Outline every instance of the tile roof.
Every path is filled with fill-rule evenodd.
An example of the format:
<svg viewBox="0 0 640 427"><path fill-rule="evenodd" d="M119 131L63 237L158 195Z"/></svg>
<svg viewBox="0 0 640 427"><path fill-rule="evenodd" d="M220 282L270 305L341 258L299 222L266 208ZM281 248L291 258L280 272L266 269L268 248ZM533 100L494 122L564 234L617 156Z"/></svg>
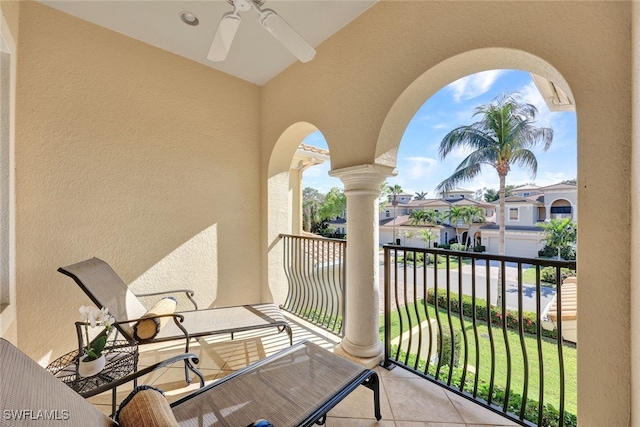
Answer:
<svg viewBox="0 0 640 427"><path fill-rule="evenodd" d="M303 151L307 151L311 153L321 154L324 155L329 156L330 154L329 150L324 149L306 144L302 143L297 147Z"/></svg>

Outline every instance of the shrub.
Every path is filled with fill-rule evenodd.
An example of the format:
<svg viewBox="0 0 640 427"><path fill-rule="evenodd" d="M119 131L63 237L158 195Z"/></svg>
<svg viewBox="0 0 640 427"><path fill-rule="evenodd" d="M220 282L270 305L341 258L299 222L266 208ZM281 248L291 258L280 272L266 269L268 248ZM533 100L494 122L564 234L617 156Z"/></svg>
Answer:
<svg viewBox="0 0 640 427"><path fill-rule="evenodd" d="M450 249L454 251L464 251L466 250L466 246L464 244L454 243L450 245Z"/></svg>
<svg viewBox="0 0 640 427"><path fill-rule="evenodd" d="M478 246L474 246L473 249L474 252L485 252L486 249L484 245L476 245Z"/></svg>
<svg viewBox="0 0 640 427"><path fill-rule="evenodd" d="M440 249L448 249L446 250L450 249L451 244L441 244L437 247Z"/></svg>
<svg viewBox="0 0 640 427"><path fill-rule="evenodd" d="M503 315L500 309L492 305L489 306L489 312L487 309L487 302L482 299L476 298L475 305L475 311L476 319L484 321L490 321L492 325L497 326L502 325L503 319ZM523 332L536 335L537 331L536 314L532 312L522 312ZM519 330L519 316L517 311L507 310L504 317L507 329ZM473 317L473 300L471 296L467 295L463 295L462 300L462 314L467 317ZM460 314L461 310L459 296L457 293L449 293L449 303L451 308L451 312ZM448 303L447 298L447 291L444 289L438 289L437 308L446 308ZM557 339L557 333L555 329L551 331L541 329L541 335L548 338ZM427 302L435 306L434 289L429 289L427 295Z"/></svg>
<svg viewBox="0 0 640 427"><path fill-rule="evenodd" d="M544 267L541 271L540 276L542 281L555 284L556 282L556 267ZM566 268L561 268L561 278L560 283L568 277L575 276L577 271Z"/></svg>
<svg viewBox="0 0 640 427"><path fill-rule="evenodd" d="M568 246L561 249L561 253L560 254L562 259L567 260L575 260L576 256L575 247ZM545 247L538 251L538 256L548 258L557 258L557 250L546 245Z"/></svg>
<svg viewBox="0 0 640 427"><path fill-rule="evenodd" d="M405 254L405 261L408 262L413 262L415 257L416 264L417 263L423 263L424 261L424 254L422 253L418 253L416 254L415 252L407 251Z"/></svg>
<svg viewBox="0 0 640 427"><path fill-rule="evenodd" d="M462 342L462 335L460 330L455 330L453 337L449 331L444 331L438 342L438 353L441 357L442 365L450 366L452 359L453 361L453 366L458 367L459 365Z"/></svg>

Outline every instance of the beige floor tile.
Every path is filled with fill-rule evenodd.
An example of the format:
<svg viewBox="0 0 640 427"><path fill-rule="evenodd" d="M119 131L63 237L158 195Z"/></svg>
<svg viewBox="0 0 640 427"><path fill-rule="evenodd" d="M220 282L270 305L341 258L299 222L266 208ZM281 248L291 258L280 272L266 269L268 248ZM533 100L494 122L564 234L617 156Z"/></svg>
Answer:
<svg viewBox="0 0 640 427"><path fill-rule="evenodd" d="M344 418L334 417L327 417L326 426L329 427L395 427L396 425L393 421L385 420L377 421L370 419Z"/></svg>
<svg viewBox="0 0 640 427"><path fill-rule="evenodd" d="M469 427L465 424L453 423L442 423L438 422L434 423L426 422L404 421L396 421L396 427Z"/></svg>
<svg viewBox="0 0 640 427"><path fill-rule="evenodd" d="M409 371L403 368L397 366L390 370L383 367L379 367L377 371L380 377L383 381L388 378L395 379L399 378L414 379L421 378Z"/></svg>
<svg viewBox="0 0 640 427"><path fill-rule="evenodd" d="M384 384L392 411L395 420L412 421L444 422L453 423L464 423L453 404L445 393L444 389L423 379L385 378Z"/></svg>
<svg viewBox="0 0 640 427"><path fill-rule="evenodd" d="M447 392L447 394L454 405L465 422L473 424L497 426L517 426L517 424L500 415L493 412L469 400L454 393Z"/></svg>
<svg viewBox="0 0 640 427"><path fill-rule="evenodd" d="M334 417L345 418L368 419L375 419L373 391L363 386L360 386L351 393L330 411L328 415ZM380 407L382 420L393 420L392 412L383 383L380 381Z"/></svg>

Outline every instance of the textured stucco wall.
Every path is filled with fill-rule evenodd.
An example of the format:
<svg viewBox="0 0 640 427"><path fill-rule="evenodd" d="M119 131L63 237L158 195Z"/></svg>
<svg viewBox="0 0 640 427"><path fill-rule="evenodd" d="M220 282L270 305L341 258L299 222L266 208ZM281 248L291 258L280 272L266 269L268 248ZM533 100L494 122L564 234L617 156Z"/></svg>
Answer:
<svg viewBox="0 0 640 427"><path fill-rule="evenodd" d="M0 180L0 234L2 241L0 245L0 294L0 336L17 345L18 344L16 315L17 309L17 303L15 281L15 166L14 162L15 132L15 81L17 52L16 43L18 32L18 22L19 10L17 2L0 1L0 9L2 16L0 20L0 33L3 42L2 63L0 67L1 102L0 111Z"/></svg>
<svg viewBox="0 0 640 427"><path fill-rule="evenodd" d="M579 235L580 307L578 366L580 424L584 426L629 425L631 408L630 396L630 256L630 168L631 2L477 2L385 1L374 6L349 25L319 46L315 60L307 64L294 64L263 87L262 109L263 167L268 164L270 149L289 125L299 121L314 123L327 139L334 169L375 162L393 165L398 144L406 125L419 106L443 86L460 77L490 68L520 68L551 78L576 98L578 123L578 202L581 210ZM601 210L602 200L617 200L606 210Z"/></svg>
<svg viewBox="0 0 640 427"><path fill-rule="evenodd" d="M11 29L12 34L16 43L17 43L18 34L19 26L19 8L20 2L16 0L0 0L0 8L4 17L7 21L7 23Z"/></svg>
<svg viewBox="0 0 640 427"><path fill-rule="evenodd" d="M261 298L260 279L259 218L260 88L248 83L33 2L23 2L20 9L17 117L17 242L18 334L22 350L42 363L75 347L74 325L79 305L90 302L70 279L56 272L56 268L94 256L106 260L136 292L167 288L194 288L201 306L258 302Z"/></svg>
<svg viewBox="0 0 640 427"><path fill-rule="evenodd" d="M640 260L640 199L640 2L633 2L632 9L632 91L632 113L631 166L631 190L630 194L631 200L631 260ZM630 328L632 337L631 368L631 425L635 426L640 425L640 262L632 262L630 267L631 279L631 315Z"/></svg>

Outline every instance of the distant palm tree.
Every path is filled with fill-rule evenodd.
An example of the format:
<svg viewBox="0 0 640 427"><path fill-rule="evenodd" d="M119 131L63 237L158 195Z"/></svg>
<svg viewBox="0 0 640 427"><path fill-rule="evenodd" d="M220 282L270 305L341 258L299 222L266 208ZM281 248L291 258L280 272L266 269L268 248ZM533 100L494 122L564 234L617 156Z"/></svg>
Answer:
<svg viewBox="0 0 640 427"><path fill-rule="evenodd" d="M404 236L406 241L408 241L407 245L410 246L412 240L415 235L415 232L411 231L405 231Z"/></svg>
<svg viewBox="0 0 640 427"><path fill-rule="evenodd" d="M428 231L428 247L430 247L430 243L432 239L436 236L432 231L432 227L436 227L441 220L442 222L442 217L441 213L432 209L426 210L416 210L412 211L409 217L410 221L410 225L416 226L425 225L428 227L428 230L420 230L421 237L426 235L422 232Z"/></svg>
<svg viewBox="0 0 640 427"><path fill-rule="evenodd" d="M410 225L414 226L418 226L424 224L425 222L425 210L419 209L421 210L413 210L409 215L409 219Z"/></svg>
<svg viewBox="0 0 640 427"><path fill-rule="evenodd" d="M577 236L577 227L575 222L573 222L571 218L565 218L563 219L550 219L549 221L540 224L544 230L544 237L540 240L545 241L546 245L557 250L557 258L561 260L561 250L575 244Z"/></svg>
<svg viewBox="0 0 640 427"><path fill-rule="evenodd" d="M431 248L431 242L436 236L430 229L426 230L422 229L424 230L420 230L419 235L420 233L420 239L425 243L427 248Z"/></svg>
<svg viewBox="0 0 640 427"><path fill-rule="evenodd" d="M428 193L429 192L416 192L414 196L414 199L417 200L425 200Z"/></svg>
<svg viewBox="0 0 640 427"><path fill-rule="evenodd" d="M467 237L463 243L468 247L471 240L470 232L472 224L477 223L482 223L486 222L486 211L482 208L478 206L463 206L463 213L461 219L463 223L467 225L468 232L467 233Z"/></svg>
<svg viewBox="0 0 640 427"><path fill-rule="evenodd" d="M397 195L403 192L401 186L397 184L390 186L386 182L382 185L384 185L384 190L387 195L388 199L391 203L393 207L393 218L394 216L393 225L393 244L397 244L396 235L396 223L397 217L396 212L396 208L398 204Z"/></svg>
<svg viewBox="0 0 640 427"><path fill-rule="evenodd" d="M458 226L460 221L464 221L465 217L468 216L467 212L466 207L458 206L451 206L445 214L446 218L449 220L449 224L454 228L454 232L456 236L457 243L462 243L461 235L458 234L459 228Z"/></svg>
<svg viewBox="0 0 640 427"><path fill-rule="evenodd" d="M499 254L504 256L505 240L505 197L506 177L514 164L531 172L533 178L537 171L537 159L531 149L541 143L545 152L549 147L553 138L553 129L535 126L535 119L538 111L534 105L521 102L519 93L498 96L490 103L477 107L473 116L479 116L480 120L470 125L461 126L449 132L442 140L439 147L439 155L442 160L456 149L472 150L470 154L459 164L452 175L437 186L436 191L448 191L461 183L472 179L480 174L483 166L487 165L495 169L499 178L499 207L500 215L496 216L499 226ZM498 305L503 300L498 292Z"/></svg>

